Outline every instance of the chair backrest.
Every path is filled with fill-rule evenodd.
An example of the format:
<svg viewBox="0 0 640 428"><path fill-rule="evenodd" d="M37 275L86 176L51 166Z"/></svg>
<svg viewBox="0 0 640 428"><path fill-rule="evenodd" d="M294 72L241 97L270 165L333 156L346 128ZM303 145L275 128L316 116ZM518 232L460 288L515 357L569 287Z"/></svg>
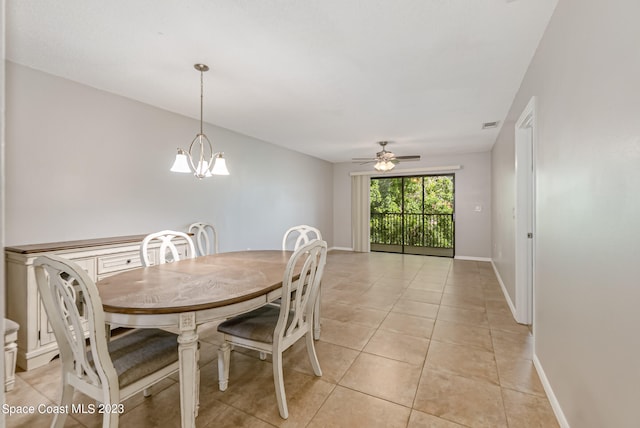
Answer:
<svg viewBox="0 0 640 428"><path fill-rule="evenodd" d="M169 262L180 260L179 252L175 241L186 241L188 248L188 253L187 258L195 258L195 247L193 241L189 235L183 232L170 230L164 230L147 235L143 240L140 249L140 256L143 266L150 266L152 263L150 255L149 245L155 241L160 241L158 264L163 264Z"/></svg>
<svg viewBox="0 0 640 428"><path fill-rule="evenodd" d="M279 318L274 333L274 344L287 338L296 340L313 327L313 314L316 298L326 263L327 243L321 240L313 240L296 250L289 260L284 273Z"/></svg>
<svg viewBox="0 0 640 428"><path fill-rule="evenodd" d="M294 242L293 250L295 251L301 246L309 242L314 239L322 240L322 236L320 232L317 228L311 226L305 225L299 225L290 228L286 231L283 237L282 246L282 251L287 250L288 242Z"/></svg>
<svg viewBox="0 0 640 428"><path fill-rule="evenodd" d="M195 237L195 241L198 253L198 256L200 256L218 253L218 244L217 233L213 225L201 222L197 222L190 225L188 229L188 233L193 233Z"/></svg>
<svg viewBox="0 0 640 428"><path fill-rule="evenodd" d="M102 389L104 395L110 396L116 404L119 400L118 377L108 351L104 315L102 304L96 285L82 268L73 262L54 255L38 257L34 262L36 280L40 295L59 347L64 376L72 375L98 389ZM89 348L86 347L85 336L85 324L88 330ZM91 359L88 358L88 351L91 351Z"/></svg>

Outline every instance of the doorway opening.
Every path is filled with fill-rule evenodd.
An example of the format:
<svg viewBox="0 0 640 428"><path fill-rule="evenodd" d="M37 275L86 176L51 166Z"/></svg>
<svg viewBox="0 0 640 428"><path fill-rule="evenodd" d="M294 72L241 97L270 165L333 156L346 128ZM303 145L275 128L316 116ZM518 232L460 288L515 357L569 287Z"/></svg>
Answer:
<svg viewBox="0 0 640 428"><path fill-rule="evenodd" d="M455 256L455 174L392 177L372 177L370 184L370 239L371 251L450 257Z"/></svg>

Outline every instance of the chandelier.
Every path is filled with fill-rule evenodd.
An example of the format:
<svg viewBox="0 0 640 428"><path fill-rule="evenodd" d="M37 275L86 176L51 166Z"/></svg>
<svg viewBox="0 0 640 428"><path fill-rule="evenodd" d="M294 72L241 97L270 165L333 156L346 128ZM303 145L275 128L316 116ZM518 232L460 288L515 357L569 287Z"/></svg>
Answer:
<svg viewBox="0 0 640 428"><path fill-rule="evenodd" d="M194 68L200 72L200 95L200 131L193 140L190 145L188 151L178 147L176 157L170 171L182 173L192 173L199 179L210 177L214 175L229 175L226 165L226 161L222 152L213 152L212 144L203 131L203 73L209 70L208 66L204 64L195 64Z"/></svg>

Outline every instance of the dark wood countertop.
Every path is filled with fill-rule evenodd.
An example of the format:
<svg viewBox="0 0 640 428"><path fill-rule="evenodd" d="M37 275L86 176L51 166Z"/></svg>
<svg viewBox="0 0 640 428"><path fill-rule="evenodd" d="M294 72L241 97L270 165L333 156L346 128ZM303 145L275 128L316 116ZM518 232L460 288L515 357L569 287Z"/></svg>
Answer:
<svg viewBox="0 0 640 428"><path fill-rule="evenodd" d="M142 241L147 234L142 235L135 235L115 237L89 239L83 240L69 241L49 243L33 244L5 247L5 251L8 251L21 254L26 254L59 251L73 249L78 249L95 246L121 244L132 243L138 243Z"/></svg>

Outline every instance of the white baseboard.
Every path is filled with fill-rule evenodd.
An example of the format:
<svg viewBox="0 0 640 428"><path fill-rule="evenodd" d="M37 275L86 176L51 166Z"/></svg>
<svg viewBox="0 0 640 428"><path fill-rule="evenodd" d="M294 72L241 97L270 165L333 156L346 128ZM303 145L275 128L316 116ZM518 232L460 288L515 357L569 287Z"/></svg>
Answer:
<svg viewBox="0 0 640 428"><path fill-rule="evenodd" d="M503 294L508 305L512 313L514 320L517 319L516 314L516 310L515 306L510 297L510 296L507 291L504 283L497 268L494 263L491 259L491 264L493 268L495 274L501 287Z"/></svg>
<svg viewBox="0 0 640 428"><path fill-rule="evenodd" d="M533 363L545 391L548 399L556 417L557 421L561 428L571 428L553 391L550 384L548 379L536 354L534 352L533 359Z"/></svg>
<svg viewBox="0 0 640 428"><path fill-rule="evenodd" d="M485 262L491 262L492 260L491 258L481 257L466 256L462 256L456 255L454 258L454 259L461 260L480 261Z"/></svg>
<svg viewBox="0 0 640 428"><path fill-rule="evenodd" d="M354 251L353 248L343 247L331 247L327 250L330 251L336 250L343 251Z"/></svg>
<svg viewBox="0 0 640 428"><path fill-rule="evenodd" d="M548 379L536 354L534 348L533 362L546 394L558 422L561 428L571 428L552 389ZM516 317L516 309L506 289L505 285L493 260L491 260L492 267L500 285L506 301L510 309L515 321Z"/></svg>

